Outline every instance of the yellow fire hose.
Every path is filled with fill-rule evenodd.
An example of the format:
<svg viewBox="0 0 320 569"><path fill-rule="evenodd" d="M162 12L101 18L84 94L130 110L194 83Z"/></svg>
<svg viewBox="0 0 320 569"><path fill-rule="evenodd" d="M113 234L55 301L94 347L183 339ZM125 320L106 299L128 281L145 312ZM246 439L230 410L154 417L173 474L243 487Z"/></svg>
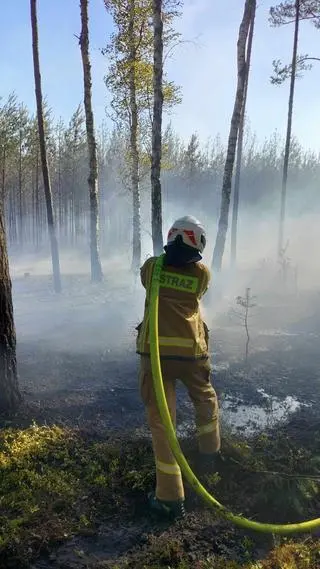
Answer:
<svg viewBox="0 0 320 569"><path fill-rule="evenodd" d="M274 524L257 522L235 514L230 511L205 489L195 475L189 465L180 447L171 418L166 399L163 383L161 368L158 335L158 315L160 274L163 266L164 254L157 259L154 267L150 295L150 344L152 369L154 385L159 411L164 425L169 444L185 478L196 492L210 506L219 510L221 516L240 527L264 533L282 534L284 535L307 532L320 527L320 518L293 524Z"/></svg>

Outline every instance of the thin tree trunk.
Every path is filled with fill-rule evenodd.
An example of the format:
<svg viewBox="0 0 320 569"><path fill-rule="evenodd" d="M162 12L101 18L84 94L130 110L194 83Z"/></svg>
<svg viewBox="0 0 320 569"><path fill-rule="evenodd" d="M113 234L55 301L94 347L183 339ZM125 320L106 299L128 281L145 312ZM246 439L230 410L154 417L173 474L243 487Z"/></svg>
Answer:
<svg viewBox="0 0 320 569"><path fill-rule="evenodd" d="M3 214L2 206L0 206L0 412L12 411L16 409L21 400L18 383L16 352L16 337L13 313L12 294L12 288L9 270L9 266Z"/></svg>
<svg viewBox="0 0 320 569"><path fill-rule="evenodd" d="M76 199L75 194L75 164L74 153L73 151L72 162L71 187L71 194L70 215L70 241L73 246L75 243L75 228L76 224L75 219L75 212L76 208L75 203Z"/></svg>
<svg viewBox="0 0 320 569"><path fill-rule="evenodd" d="M58 212L59 226L59 234L61 240L62 234L63 219L62 200L61 176L61 132L59 127L58 144L58 208L59 214Z"/></svg>
<svg viewBox="0 0 320 569"><path fill-rule="evenodd" d="M17 243L17 227L16 208L15 197L16 195L13 189L12 189L10 193L9 202L9 234L10 244L12 245L16 245Z"/></svg>
<svg viewBox="0 0 320 569"><path fill-rule="evenodd" d="M35 186L35 203L36 225L36 249L39 250L40 241L41 235L40 230L41 232L40 223L40 214L39 193L39 149L37 146L36 161L36 165Z"/></svg>
<svg viewBox="0 0 320 569"><path fill-rule="evenodd" d="M64 191L64 202L63 206L64 212L64 240L66 244L70 241L69 232L69 227L68 223L69 215L68 216L70 201L70 196L68 199L68 195Z"/></svg>
<svg viewBox="0 0 320 569"><path fill-rule="evenodd" d="M86 120L87 141L89 157L89 175L88 179L90 203L90 244L91 266L91 278L93 282L101 282L103 277L102 269L99 252L99 211L98 188L98 175L97 152L97 147L94 128L94 119L92 107L92 100L91 87L92 83L91 74L91 67L89 55L88 5L88 0L80 0L82 30L81 28L80 43L83 68L84 92L84 101Z"/></svg>
<svg viewBox="0 0 320 569"><path fill-rule="evenodd" d="M50 181L47 157L44 126L43 107L39 55L38 36L37 13L37 0L30 0L32 33L33 60L34 68L35 90L36 97L40 149L44 186L46 203L48 227L51 247L52 264L54 285L54 289L57 293L61 292L61 284L59 254L58 245L55 228L53 211L51 185Z"/></svg>
<svg viewBox="0 0 320 569"><path fill-rule="evenodd" d="M286 208L287 183L288 175L288 170L291 142L292 121L293 113L293 108L296 73L297 54L299 34L300 12L300 0L296 0L295 7L296 11L292 59L291 72L290 86L288 106L288 112L287 125L285 149L282 180L281 199L278 244L278 257L280 258L283 249L284 227Z"/></svg>
<svg viewBox="0 0 320 569"><path fill-rule="evenodd" d="M135 66L136 52L134 38L135 1L131 0L129 14L129 21L128 30L130 50L129 88L130 92L130 112L131 116L130 133L131 167L131 179L133 203L133 240L132 271L138 272L141 262L141 204L139 182L139 162L138 139L138 111L136 97L136 79Z"/></svg>
<svg viewBox="0 0 320 569"><path fill-rule="evenodd" d="M155 256L160 255L163 250L162 219L161 169L162 143L162 120L163 98L162 80L163 74L163 33L162 10L162 0L153 0L154 50L153 79L154 99L152 129L152 149L151 172L152 204L152 229L153 251Z"/></svg>
<svg viewBox="0 0 320 569"><path fill-rule="evenodd" d="M244 95L239 128L236 163L235 174L234 187L233 210L232 214L231 237L231 267L235 267L237 254L237 240L238 218L240 187L241 166L242 164L243 142L244 130L246 107L251 58L256 9L256 3L253 1L252 6L251 19L247 50L246 61L246 74Z"/></svg>
<svg viewBox="0 0 320 569"><path fill-rule="evenodd" d="M36 248L36 217L35 212L36 196L35 179L36 177L34 168L32 168L32 243L34 248Z"/></svg>
<svg viewBox="0 0 320 569"><path fill-rule="evenodd" d="M249 332L248 319L249 312L250 298L250 290L248 287L246 290L246 295L245 316L245 322L244 322L246 334L246 339L245 360L246 365L248 361L249 350L250 336Z"/></svg>
<svg viewBox="0 0 320 569"><path fill-rule="evenodd" d="M5 207L6 181L6 149L4 144L3 148L2 159L2 167L1 186L2 204L3 208L3 212L5 211Z"/></svg>
<svg viewBox="0 0 320 569"><path fill-rule="evenodd" d="M20 128L19 133L19 160L18 177L19 199L19 233L20 247L22 250L24 243L24 216L23 205L22 182L22 131Z"/></svg>
<svg viewBox="0 0 320 569"><path fill-rule="evenodd" d="M80 197L78 189L78 182L76 178L75 177L76 182L74 184L74 209L74 242L76 246L77 246L79 242L80 230Z"/></svg>
<svg viewBox="0 0 320 569"><path fill-rule="evenodd" d="M222 189L220 212L217 235L212 260L212 269L218 272L221 270L222 261L227 233L232 179L236 150L238 134L246 82L246 48L251 18L251 13L252 5L256 3L255 0L246 0L244 10L243 18L239 30L239 35L237 45L237 61L238 75L236 95L230 128L228 143L227 154L224 171Z"/></svg>

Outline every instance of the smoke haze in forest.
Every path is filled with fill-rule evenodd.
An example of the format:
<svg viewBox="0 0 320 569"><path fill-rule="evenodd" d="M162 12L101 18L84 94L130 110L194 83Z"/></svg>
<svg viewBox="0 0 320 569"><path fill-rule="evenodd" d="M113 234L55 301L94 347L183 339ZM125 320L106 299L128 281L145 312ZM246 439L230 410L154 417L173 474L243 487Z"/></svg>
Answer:
<svg viewBox="0 0 320 569"><path fill-rule="evenodd" d="M41 255L33 253L11 256L11 272L13 279L17 331L19 343L37 342L58 351L109 350L116 346L120 336L134 348L135 327L143 316L144 290L139 281L134 282L130 273L131 251L123 249L118 256L110 251L110 256L101 258L105 274L105 282L92 288L88 276L90 267L89 248L84 245L78 250L61 250L61 264L64 292L59 300L51 290L51 283L48 279L51 272L51 260L43 251ZM296 291L313 294L320 289L320 261L316 253L316 245L320 240L319 215L310 213L286 220L286 232L289 238L288 256L290 261L286 288L282 286L279 265L274 261L277 242L278 212L272 211L260 218L254 214L242 213L239 228L239 266L236 274L228 270L230 248L228 239L221 282L222 296L217 303L210 301L203 308L205 317L214 333L216 315L227 311L234 305L236 296L243 295L246 287L250 287L259 304L265 302L265 296L285 299L287 290L288 299L292 299ZM216 228L214 224L210 224L210 215L199 207L199 216L207 224L208 244L203 260L210 264ZM191 210L182 206L171 210L164 223L165 231L176 217ZM151 237L143 238L143 260L152 253ZM300 317L306 317L310 308L309 302L306 307L299 306ZM264 329L264 321L259 319L259 313L254 323ZM297 283L295 272L298 268ZM217 279L213 273L212 280Z"/></svg>

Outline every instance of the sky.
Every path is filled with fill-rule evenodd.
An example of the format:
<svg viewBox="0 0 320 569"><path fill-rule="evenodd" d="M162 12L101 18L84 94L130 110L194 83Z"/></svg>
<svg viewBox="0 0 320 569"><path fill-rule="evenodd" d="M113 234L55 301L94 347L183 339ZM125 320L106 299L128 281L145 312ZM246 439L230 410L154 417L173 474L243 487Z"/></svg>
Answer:
<svg viewBox="0 0 320 569"><path fill-rule="evenodd" d="M175 26L182 34L182 41L165 65L169 78L182 87L183 103L175 108L166 120L171 120L174 129L186 142L195 131L203 144L220 134L224 142L227 138L236 87L236 42L244 4L242 0L185 0L183 14ZM77 36L80 31L80 19L79 0L38 0L39 45L43 92L46 97L55 117L68 121L76 107L82 100L82 68ZM291 55L293 30L292 24L279 29L271 28L268 22L268 12L271 2L267 0L258 0L257 12L247 110L250 127L261 142L276 130L281 134L285 134L289 83L277 87L270 84L273 59L279 59L289 63ZM31 110L35 111L29 0L7 0L2 2L0 26L0 66L1 74L0 95L4 100L12 90ZM105 9L103 0L90 0L90 34L93 81L93 99L96 123L105 120L113 127L106 113L110 99L103 80L108 64L107 58L101 55L100 49L106 45L113 30L112 21ZM314 68L297 81L296 89L293 131L304 147L320 152L320 108L319 97L320 63L315 62ZM320 58L320 31L315 29L309 22L302 22L301 27L299 52Z"/></svg>

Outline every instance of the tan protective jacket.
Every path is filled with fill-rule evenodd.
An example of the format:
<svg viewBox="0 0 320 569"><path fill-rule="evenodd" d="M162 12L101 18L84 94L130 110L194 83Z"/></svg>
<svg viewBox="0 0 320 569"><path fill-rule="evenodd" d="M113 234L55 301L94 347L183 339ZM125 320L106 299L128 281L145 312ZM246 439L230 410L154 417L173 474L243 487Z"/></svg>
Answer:
<svg viewBox="0 0 320 569"><path fill-rule="evenodd" d="M160 282L159 305L159 342L160 356L164 358L183 359L208 358L208 328L201 318L199 302L201 298L207 290L210 278L210 272L204 264L198 262L179 268L168 266L164 267L161 273ZM138 326L137 353L144 355L150 355L149 324L149 295L153 270L157 257L152 257L145 262L140 271L142 284L146 289L146 298L143 322Z"/></svg>

